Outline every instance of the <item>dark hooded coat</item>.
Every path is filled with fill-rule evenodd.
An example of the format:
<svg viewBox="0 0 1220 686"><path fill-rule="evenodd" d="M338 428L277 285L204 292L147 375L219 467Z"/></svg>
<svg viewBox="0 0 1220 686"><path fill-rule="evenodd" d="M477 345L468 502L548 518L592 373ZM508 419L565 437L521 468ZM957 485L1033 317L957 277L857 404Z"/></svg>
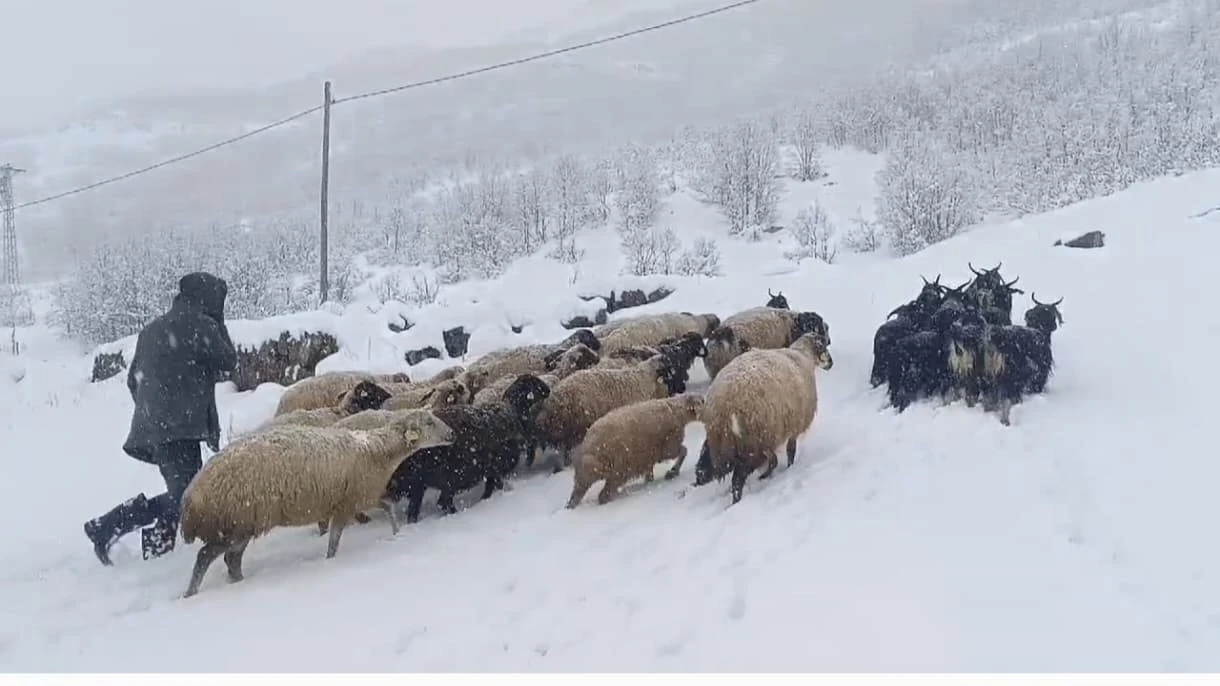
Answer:
<svg viewBox="0 0 1220 686"><path fill-rule="evenodd" d="M178 441L205 441L214 452L219 449L220 426L215 397L215 386L223 372L234 370L238 358L224 322L223 311L228 288L225 281L208 273L198 272L184 276L179 283L179 290L169 311L146 325L140 332L127 377L127 384L135 405L129 433L123 446L124 452L141 461L157 465L154 447Z"/></svg>

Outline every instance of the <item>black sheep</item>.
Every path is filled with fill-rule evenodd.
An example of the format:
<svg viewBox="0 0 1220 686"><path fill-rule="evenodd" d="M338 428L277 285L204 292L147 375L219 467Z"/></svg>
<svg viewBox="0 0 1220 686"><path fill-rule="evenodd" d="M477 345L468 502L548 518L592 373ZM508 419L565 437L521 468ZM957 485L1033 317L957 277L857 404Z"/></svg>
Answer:
<svg viewBox="0 0 1220 686"><path fill-rule="evenodd" d="M505 391L502 402L483 406L461 405L433 409L434 414L453 430L456 437L454 444L421 450L402 463L392 476L387 487L386 497L396 502L405 497L408 501L407 520L410 524L418 521L424 493L430 488L439 490L438 506L446 513L456 513L453 498L457 493L472 488L481 482L486 483L482 498L486 499L503 486L503 480L514 468L532 431L532 424L542 401L550 395L550 388L535 375L525 374L518 377Z"/></svg>

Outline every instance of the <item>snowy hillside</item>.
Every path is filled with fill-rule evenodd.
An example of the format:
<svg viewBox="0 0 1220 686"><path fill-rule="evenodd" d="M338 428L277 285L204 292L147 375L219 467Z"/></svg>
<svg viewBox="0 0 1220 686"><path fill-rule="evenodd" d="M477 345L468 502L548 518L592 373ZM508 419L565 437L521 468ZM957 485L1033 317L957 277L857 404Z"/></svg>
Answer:
<svg viewBox="0 0 1220 686"><path fill-rule="evenodd" d="M1220 515L1212 490L1220 474L1210 453L1211 392L1220 374L1206 364L1220 337L1209 316L1211 292L1191 286L1179 275L1208 272L1220 242L1216 214L1192 217L1218 204L1219 170L1138 184L1123 192L1008 224L982 227L898 261L786 262L768 241L725 249L724 278L662 277L678 291L652 309L730 312L765 302L767 289L782 289L795 307L821 312L832 328L835 368L819 376L820 413L792 468L748 484L743 502L730 508L727 482L693 489L691 466L676 481L631 487L619 502L564 510L572 474L521 476L485 503L468 494L458 515L440 518L427 500L422 521L392 538L384 519L350 529L335 560L323 560L325 544L312 530L279 530L251 545L244 582L229 586L214 569L197 597L181 600L196 549L182 545L164 560L141 562L132 539L115 546L116 568L99 567L81 531L81 522L136 492L160 489L157 474L120 454L131 408L121 377L90 386L86 357L32 353L0 380L0 440L11 463L0 491L0 514L10 525L0 575L0 670L937 670L1220 670L1220 588L1214 580L1220 552L1196 535ZM960 284L969 274L966 265L1002 262L1003 273L1044 299L1063 297L1064 325L1054 338L1058 367L1047 394L1019 406L1008 429L977 409L918 405L896 417L867 383L873 330L891 308L916 294L920 273ZM462 284L450 306L511 312L539 323L529 333L543 339L562 294L576 294L566 267L524 261L493 282ZM366 312L346 317L351 347L335 366L384 366L399 355ZM266 386L248 394L220 391L220 414L238 431L268 417L281 390ZM1108 245L1099 251L1052 248L1051 242L1093 229L1106 231ZM702 218L678 207L670 220L688 238ZM855 211L847 191L825 203ZM489 319L477 349L495 347ZM697 451L702 430L690 426L687 447ZM696 389L707 379L696 364Z"/></svg>

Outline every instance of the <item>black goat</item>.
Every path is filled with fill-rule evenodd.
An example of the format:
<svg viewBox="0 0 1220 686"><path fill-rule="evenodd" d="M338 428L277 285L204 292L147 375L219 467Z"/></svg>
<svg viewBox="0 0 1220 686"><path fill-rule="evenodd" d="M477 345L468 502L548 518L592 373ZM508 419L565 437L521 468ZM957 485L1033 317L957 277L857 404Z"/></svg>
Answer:
<svg viewBox="0 0 1220 686"><path fill-rule="evenodd" d="M1019 276L1010 282L1005 282L999 272L1002 262L992 269L976 270L968 261L968 267L976 275L965 291L966 300L979 310L988 323L994 326L1011 325L1012 293L1025 294L1023 290L1013 287L1019 280Z"/></svg>
<svg viewBox="0 0 1220 686"><path fill-rule="evenodd" d="M1012 405L1020 403L1025 393L1043 393L1054 365L1051 337L1063 320L1058 308L1062 298L1054 303L1041 303L1034 299L1035 306L1025 313L1026 326L998 326L991 329L985 346L984 367L985 390L984 409L997 411L1002 425L1009 426Z"/></svg>
<svg viewBox="0 0 1220 686"><path fill-rule="evenodd" d="M781 291L773 294L769 288L768 291L769 299L765 306L778 309L790 309L788 301Z"/></svg>
<svg viewBox="0 0 1220 686"><path fill-rule="evenodd" d="M418 521L423 498L427 489L432 488L441 492L436 504L446 513L456 513L453 499L456 494L484 482L483 499L490 498L494 491L503 488L503 480L516 466L526 442L534 432L533 423L541 404L550 394L550 388L535 375L525 374L520 376L505 390L502 402L484 406L460 405L433 409L434 414L453 430L456 438L451 445L420 450L398 467L387 484L386 497L395 502L408 498L407 520L410 524Z"/></svg>
<svg viewBox="0 0 1220 686"><path fill-rule="evenodd" d="M916 298L890 312L885 320L875 333L873 344L873 364L870 374L870 385L875 388L889 379L889 366L892 360L891 350L896 342L927 327L932 316L941 306L948 294L953 293L955 300L961 301L960 289L950 289L940 283L941 274L931 282L921 275L924 284Z"/></svg>
<svg viewBox="0 0 1220 686"><path fill-rule="evenodd" d="M947 364L949 371L949 381L945 399L948 403L964 396L968 407L973 407L979 400L984 383L983 366L989 331L989 324L981 314L973 310L966 310L951 323L946 336L947 348Z"/></svg>
<svg viewBox="0 0 1220 686"><path fill-rule="evenodd" d="M917 331L894 342L884 367L887 375L889 402L901 413L913 402L922 397L944 396L959 383L950 368L950 351L953 343L966 347L972 346L969 327L978 325L978 313L955 299L947 298L932 316L929 329Z"/></svg>

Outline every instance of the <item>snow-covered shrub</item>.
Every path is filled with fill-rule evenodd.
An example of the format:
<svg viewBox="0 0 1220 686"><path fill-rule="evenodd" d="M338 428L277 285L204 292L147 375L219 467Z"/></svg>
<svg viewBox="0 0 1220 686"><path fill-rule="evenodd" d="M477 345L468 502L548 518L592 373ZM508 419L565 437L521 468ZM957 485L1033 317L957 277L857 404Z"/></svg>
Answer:
<svg viewBox="0 0 1220 686"><path fill-rule="evenodd" d="M629 273L638 276L654 274L673 274L675 266L675 256L680 246L677 236L670 227L661 229L655 228L639 229L623 235L622 247L628 262L627 267Z"/></svg>
<svg viewBox="0 0 1220 686"><path fill-rule="evenodd" d="M856 217L852 218L850 226L844 230L840 242L851 251L858 253L869 253L877 251L880 247L881 241L881 231L876 222L866 219L861 209L857 208Z"/></svg>
<svg viewBox="0 0 1220 686"><path fill-rule="evenodd" d="M897 147L889 153L886 164L878 174L878 216L888 235L891 247L897 255L907 255L954 236L963 229L981 220L978 194L972 179L960 156L949 150L937 140L920 132L911 132L902 138Z"/></svg>
<svg viewBox="0 0 1220 686"><path fill-rule="evenodd" d="M835 228L829 216L823 208L816 202L799 211L789 229L798 246L796 250L785 254L787 258L799 261L810 257L828 263L833 263L838 251L833 243Z"/></svg>
<svg viewBox="0 0 1220 686"><path fill-rule="evenodd" d="M769 225L776 216L780 191L778 142L767 126L747 120L715 130L701 147L694 176L694 187L705 199L718 207L729 223L730 235L740 235L749 229L752 239L760 238L760 228Z"/></svg>
<svg viewBox="0 0 1220 686"><path fill-rule="evenodd" d="M698 238L694 243L692 247L681 254L678 259L675 269L678 274L686 276L700 276L715 277L721 275L720 259L721 255L717 245L713 239L705 238Z"/></svg>

